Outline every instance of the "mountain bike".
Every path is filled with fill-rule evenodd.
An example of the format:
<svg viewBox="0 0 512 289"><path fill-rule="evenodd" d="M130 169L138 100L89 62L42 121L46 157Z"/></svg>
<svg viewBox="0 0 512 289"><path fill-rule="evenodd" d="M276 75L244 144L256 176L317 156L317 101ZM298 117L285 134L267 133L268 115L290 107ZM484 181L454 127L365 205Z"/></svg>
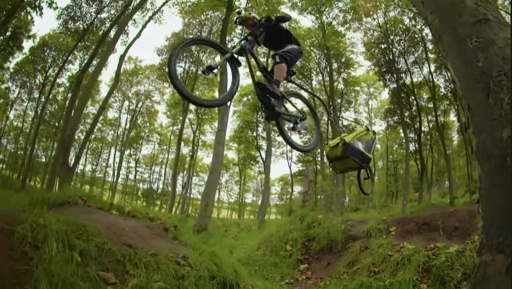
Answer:
<svg viewBox="0 0 512 289"><path fill-rule="evenodd" d="M304 95L295 91L289 91L283 92L282 97L275 97L265 83L256 79L256 72L252 66L250 58L255 61L258 70L266 81L272 81L273 74L251 48L256 45L254 33L266 24L261 22L258 26L239 39L230 49L216 41L201 36L184 39L173 48L168 58L168 76L173 87L182 98L198 107L213 108L224 106L233 100L240 87L240 68L242 64L238 58L241 54L246 60L254 90L268 121L274 121L280 135L289 146L297 151L304 153L313 151L320 144L321 134L320 120L313 105ZM215 76L219 78L220 84L224 83L226 89L208 93L204 91L208 88L219 88L210 81ZM297 72L288 68L286 81L294 83L291 79ZM200 45L214 50L209 53L201 53L197 51ZM209 79L207 84L201 86L196 83L203 78ZM178 64L182 55L185 63L183 67ZM199 69L190 69L190 65L199 64ZM312 130L312 135L306 136L306 130ZM240 9L237 13L237 20L241 13ZM186 52L187 48L191 48L191 52ZM231 77L231 84L226 83ZM294 138L293 133L297 133L297 138ZM223 68L227 70L216 73ZM184 74L184 78L180 77L180 73ZM193 86L189 89L187 85ZM217 56L218 60L213 59Z"/></svg>
<svg viewBox="0 0 512 289"><path fill-rule="evenodd" d="M184 39L175 46L168 57L168 76L173 87L182 98L198 107L213 108L224 106L233 100L239 89L240 81L240 75L239 68L243 65L238 58L241 54L246 60L252 83L262 109L267 115L266 120L274 121L279 133L285 142L292 148L300 152L306 153L314 150L320 142L321 134L319 117L314 107L308 99L300 93L295 91L285 91L281 99L277 100L266 87L265 83L256 79L256 72L252 66L250 59L255 61L257 68L265 80L269 81L273 79L273 75L251 48L255 46L254 33L265 24L261 22L258 27L252 30L238 40L231 48L227 48L218 42L201 36ZM362 142L364 147L362 155L360 149L354 149L351 143L362 135L372 134L372 130L365 128L349 135L338 136L326 145L326 155L332 170L340 175L357 170L357 180L360 191L365 195L370 195L373 190L375 176L370 164L373 159L373 151L375 144L375 139ZM219 73L218 77L226 82L230 79L227 73L231 73L231 85L226 85L226 89L211 93L206 93L203 88L197 85L198 78L203 77L211 80L217 71L222 68L226 70ZM322 98L298 83L293 78L297 72L288 68L286 82L294 85L319 101L326 111L328 119L332 124L341 128L340 124L335 122L333 116ZM313 130L313 137L303 137L308 143L300 145L287 131L286 124L291 124L291 131L301 133L307 128ZM188 48L196 48L200 46L205 46L213 49L213 53L201 54L194 50L190 53L183 52ZM185 68L180 68L178 64L180 57L185 54ZM188 68L189 64L198 64L199 69L195 70ZM180 78L179 72L185 72L184 80ZM237 19L241 14L241 10L237 10ZM309 114L304 112L304 108L309 109ZM185 86L189 84L193 85L190 89ZM368 180L369 188L365 187ZM212 60L216 55L218 60Z"/></svg>

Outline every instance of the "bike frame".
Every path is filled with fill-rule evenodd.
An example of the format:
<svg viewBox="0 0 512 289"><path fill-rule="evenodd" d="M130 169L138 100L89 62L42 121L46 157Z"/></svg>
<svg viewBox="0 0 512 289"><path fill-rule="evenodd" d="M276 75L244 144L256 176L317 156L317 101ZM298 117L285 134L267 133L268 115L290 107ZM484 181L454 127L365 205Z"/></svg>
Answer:
<svg viewBox="0 0 512 289"><path fill-rule="evenodd" d="M257 82L254 69L250 61L250 57L255 61L257 70L262 74L265 79L269 81L273 80L273 75L268 68L247 44L255 41L250 39L251 37L255 37L255 32L260 29L263 25L261 24L254 29L245 34L237 43L230 48L228 53L222 57L219 61L215 63L214 68L217 68L229 59L233 57L237 59L239 68L242 64L234 54L242 49L244 55L243 56L246 60L253 85L257 91L256 84ZM322 99L310 91L301 86L287 77L286 81L294 84L320 100L330 116L330 113ZM297 117L296 115L280 109L276 109L276 112L284 116ZM304 120L306 117L294 104L290 102L295 109L301 113L299 119ZM283 97L289 100L285 93Z"/></svg>
<svg viewBox="0 0 512 289"><path fill-rule="evenodd" d="M257 72L258 70L266 80L272 80L273 76L267 67L259 58L252 49L248 48L246 44L248 42L255 41L250 39L251 37L255 37L255 32L261 28L264 24L260 24L254 29L250 31L240 38L233 46L229 48L229 52L225 55L217 62L215 63L214 67L217 68L232 57L236 59L240 68L241 63L236 56L235 53L241 50L245 53L243 57L247 59L246 60L253 85L254 87L257 82L254 69L250 61L250 57L255 60ZM325 102L317 95L313 92L302 85L301 85L286 75L286 82L290 83L301 89L320 101L327 114L328 121L331 122L341 128L340 124L335 122L331 112ZM297 116L281 110L277 109L275 110L282 115L285 115L293 117L297 117ZM299 111L300 111L292 102L291 104ZM285 94L283 94L284 98L289 99ZM304 119L304 116L300 117Z"/></svg>

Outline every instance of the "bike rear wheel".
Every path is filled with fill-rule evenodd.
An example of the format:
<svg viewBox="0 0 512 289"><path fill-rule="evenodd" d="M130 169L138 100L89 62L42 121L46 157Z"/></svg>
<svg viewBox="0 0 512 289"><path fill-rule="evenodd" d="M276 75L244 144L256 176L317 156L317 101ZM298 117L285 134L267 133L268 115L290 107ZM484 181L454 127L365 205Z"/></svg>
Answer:
<svg viewBox="0 0 512 289"><path fill-rule="evenodd" d="M278 118L275 122L279 133L285 142L293 149L303 153L314 151L320 142L321 134L320 120L317 113L312 104L301 94L297 92L292 91L285 93L289 100L285 99L282 108L290 114L294 114L296 116L291 116L283 114L280 114ZM287 128L291 128L293 132L298 132L299 134L306 129L312 131L313 135L311 136L299 135L297 139L288 132ZM306 119L300 119L301 113L293 105L299 108L305 115ZM304 140L304 144L299 143L300 140ZM303 112L306 108L309 112Z"/></svg>
<svg viewBox="0 0 512 289"><path fill-rule="evenodd" d="M202 87L197 87L198 79L211 77L203 75L202 70L218 61L215 57L220 58L229 53L228 49L216 42L210 39L202 37L189 38L176 45L169 55L167 63L167 71L170 82L179 95L190 103L200 107L211 108L220 107L226 104L233 99L239 87L240 80L240 76L238 68L240 63L236 57L231 57L218 67L226 70L225 74L221 73L220 77L224 76L223 80L229 82L229 72L231 76L231 82L227 86L225 92L221 94L217 91L206 93L203 88L208 86L211 81L206 85ZM213 49L213 51L208 53L198 53L197 50L191 49L193 52L186 52L186 48L198 48L200 46ZM180 56L184 56L185 64L185 68L179 67ZM197 63L197 71L189 67ZM185 74L184 79L180 78L180 72ZM192 85L192 89L187 87L188 83ZM199 96L198 90L202 93L203 97Z"/></svg>
<svg viewBox="0 0 512 289"><path fill-rule="evenodd" d="M368 166L368 168L362 169L357 171L357 177L358 185L360 190L363 194L368 196L369 195L373 192L374 187L375 177L374 173L371 167Z"/></svg>

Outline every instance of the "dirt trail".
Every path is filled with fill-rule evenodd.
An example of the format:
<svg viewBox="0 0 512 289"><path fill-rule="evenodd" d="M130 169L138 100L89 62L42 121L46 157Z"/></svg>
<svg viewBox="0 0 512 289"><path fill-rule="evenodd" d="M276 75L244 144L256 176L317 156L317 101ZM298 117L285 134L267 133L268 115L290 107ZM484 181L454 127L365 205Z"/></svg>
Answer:
<svg viewBox="0 0 512 289"><path fill-rule="evenodd" d="M477 207L456 208L455 209L437 206L427 210L425 214L407 216L385 220L384 223L387 228L387 233L390 233L390 228L395 227L396 229L393 237L394 241L401 243L405 242L419 246L438 243L453 244L461 244L470 239L478 231L477 216ZM346 220L352 229L345 237L345 244L340 250L334 251L329 251L321 250L317 252L305 252L299 261L302 264L308 264L307 270L296 270L295 277L306 278L302 280L295 280L290 287L296 289L303 289L308 288L313 284L320 282L330 275L336 264L342 257L348 248L349 244L358 240L364 240L369 243L371 239L367 238L363 231L368 222L361 220Z"/></svg>
<svg viewBox="0 0 512 289"><path fill-rule="evenodd" d="M15 233L13 228L16 224L18 219L16 212L6 211L1 211L0 216L0 289L18 289L25 288L30 282L31 271L27 269L27 265L29 262L28 257L21 254L15 245Z"/></svg>
<svg viewBox="0 0 512 289"><path fill-rule="evenodd" d="M77 205L60 207L54 210L54 212L72 215L87 223L99 229L114 242L121 245L132 247L144 250L150 253L164 254L174 254L178 256L186 253L185 247L179 243L177 239L171 237L162 229L155 225L145 221L130 217L121 215L116 215L94 208Z"/></svg>
<svg viewBox="0 0 512 289"><path fill-rule="evenodd" d="M392 219L386 222L387 228L396 227L394 238L397 242L406 242L417 245L422 245L439 243L454 244L460 244L470 239L478 229L477 220L477 207L466 207L453 209L448 208L442 209L436 209L435 212L419 215L409 216Z"/></svg>

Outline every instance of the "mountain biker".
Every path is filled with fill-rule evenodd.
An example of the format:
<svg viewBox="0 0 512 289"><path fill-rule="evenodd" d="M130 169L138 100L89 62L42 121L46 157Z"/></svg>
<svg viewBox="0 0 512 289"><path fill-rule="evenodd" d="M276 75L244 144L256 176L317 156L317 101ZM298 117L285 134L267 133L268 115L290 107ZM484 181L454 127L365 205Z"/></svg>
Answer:
<svg viewBox="0 0 512 289"><path fill-rule="evenodd" d="M282 92L280 88L281 83L285 80L287 74L287 70L294 66L303 56L301 44L293 34L287 29L282 26L282 24L288 22L292 19L290 15L285 14L274 17L266 16L259 19L256 15L249 13L244 13L240 18L238 23L249 30L256 29L260 23L264 24L261 29L254 32L255 40L258 45L263 46L274 52L272 56L273 62L274 80L266 83L268 87L276 97L281 97Z"/></svg>

